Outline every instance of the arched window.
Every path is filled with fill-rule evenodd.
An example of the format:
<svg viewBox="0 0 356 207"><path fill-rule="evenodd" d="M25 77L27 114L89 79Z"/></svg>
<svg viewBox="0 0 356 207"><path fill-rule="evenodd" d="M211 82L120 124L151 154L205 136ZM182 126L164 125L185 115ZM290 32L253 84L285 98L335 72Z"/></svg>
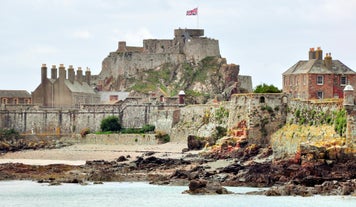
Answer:
<svg viewBox="0 0 356 207"><path fill-rule="evenodd" d="M16 105L18 105L19 101L18 98L14 98L13 100L13 104Z"/></svg>
<svg viewBox="0 0 356 207"><path fill-rule="evenodd" d="M8 99L6 98L2 98L1 101L2 104L8 104Z"/></svg>

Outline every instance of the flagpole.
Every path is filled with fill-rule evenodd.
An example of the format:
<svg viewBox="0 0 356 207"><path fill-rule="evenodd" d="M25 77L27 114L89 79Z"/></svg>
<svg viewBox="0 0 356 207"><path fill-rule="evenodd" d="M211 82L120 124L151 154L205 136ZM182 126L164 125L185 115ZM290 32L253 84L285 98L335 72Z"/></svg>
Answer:
<svg viewBox="0 0 356 207"><path fill-rule="evenodd" d="M199 29L199 7L197 5L197 29Z"/></svg>

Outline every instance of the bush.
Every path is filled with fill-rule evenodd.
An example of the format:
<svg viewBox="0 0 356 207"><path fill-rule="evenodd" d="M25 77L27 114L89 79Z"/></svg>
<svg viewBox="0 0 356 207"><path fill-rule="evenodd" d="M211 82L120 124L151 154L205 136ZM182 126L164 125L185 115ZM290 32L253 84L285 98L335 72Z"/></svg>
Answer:
<svg viewBox="0 0 356 207"><path fill-rule="evenodd" d="M86 128L82 129L80 133L81 135L81 137L85 137L86 135L90 133L90 129L89 128Z"/></svg>
<svg viewBox="0 0 356 207"><path fill-rule="evenodd" d="M121 127L120 123L119 122L119 118L116 116L108 116L102 120L100 125L101 131L106 132L110 131L112 132L116 132L120 131Z"/></svg>
<svg viewBox="0 0 356 207"><path fill-rule="evenodd" d="M159 143L166 143L170 141L170 137L166 132L160 131L156 131L155 137L159 140Z"/></svg>

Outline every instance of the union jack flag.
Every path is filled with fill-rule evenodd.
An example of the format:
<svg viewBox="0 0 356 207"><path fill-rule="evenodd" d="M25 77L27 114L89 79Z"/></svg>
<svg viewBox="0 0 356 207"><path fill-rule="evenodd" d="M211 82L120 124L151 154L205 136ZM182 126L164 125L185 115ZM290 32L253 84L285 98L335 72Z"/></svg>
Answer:
<svg viewBox="0 0 356 207"><path fill-rule="evenodd" d="M193 8L195 9L190 10L189 9L186 13L187 16L195 15L198 15L198 8Z"/></svg>

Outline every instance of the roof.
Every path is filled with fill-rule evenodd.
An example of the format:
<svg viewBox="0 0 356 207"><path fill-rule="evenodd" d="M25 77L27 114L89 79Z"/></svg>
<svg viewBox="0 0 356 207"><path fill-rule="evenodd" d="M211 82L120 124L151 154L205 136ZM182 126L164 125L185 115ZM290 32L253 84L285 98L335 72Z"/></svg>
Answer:
<svg viewBox="0 0 356 207"><path fill-rule="evenodd" d="M25 90L0 90L0 97L17 98L21 97L22 98L31 98L31 97L30 93Z"/></svg>
<svg viewBox="0 0 356 207"><path fill-rule="evenodd" d="M303 60L298 62L283 73L283 75L296 74L356 74L356 72L355 72L340 61L338 60L332 60L332 64L331 69L327 68L325 64L324 65L324 60L310 59L312 60Z"/></svg>
<svg viewBox="0 0 356 207"><path fill-rule="evenodd" d="M95 93L94 89L89 86L86 82L82 82L82 84L81 85L78 81L74 81L72 84L69 80L66 79L64 82L67 87L68 87L70 91L76 93L80 93L95 94Z"/></svg>

